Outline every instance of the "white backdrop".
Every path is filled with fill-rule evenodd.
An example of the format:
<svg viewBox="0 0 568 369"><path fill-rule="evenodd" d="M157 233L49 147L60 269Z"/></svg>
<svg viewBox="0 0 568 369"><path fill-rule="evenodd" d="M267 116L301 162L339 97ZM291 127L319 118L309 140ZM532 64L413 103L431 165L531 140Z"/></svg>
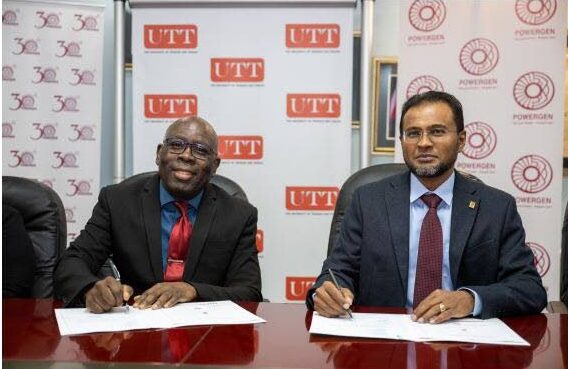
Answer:
<svg viewBox="0 0 568 369"><path fill-rule="evenodd" d="M67 222L68 242L72 241L84 226L90 215L99 191L102 72L103 22L103 7L98 5L71 5L63 2L3 1L2 32L3 39L2 96L2 174L35 179L55 189L61 198L65 207Z"/></svg>
<svg viewBox="0 0 568 369"><path fill-rule="evenodd" d="M456 165L458 169L472 173L487 183L510 193L515 197L527 234L526 241L535 254L535 263L552 300L558 300L561 227L561 203L564 96L564 58L566 47L566 0L531 1L527 0L488 0L466 1L419 0L401 2L400 15L401 30L398 87L398 101L402 102L415 93L433 89L446 91L458 97L464 106L465 128L468 135L467 144ZM400 146L397 141L395 161L402 161Z"/></svg>
<svg viewBox="0 0 568 369"><path fill-rule="evenodd" d="M212 122L220 137L219 148L222 159L219 173L236 181L244 188L251 203L259 209L259 231L257 238L263 281L263 295L273 301L303 301L306 291L319 273L325 255L331 219L339 187L350 173L352 44L353 3L344 7L307 8L275 7L156 9L133 9L132 41L133 59L134 173L155 170L154 155L156 145L162 140L166 127L179 116L197 114Z"/></svg>

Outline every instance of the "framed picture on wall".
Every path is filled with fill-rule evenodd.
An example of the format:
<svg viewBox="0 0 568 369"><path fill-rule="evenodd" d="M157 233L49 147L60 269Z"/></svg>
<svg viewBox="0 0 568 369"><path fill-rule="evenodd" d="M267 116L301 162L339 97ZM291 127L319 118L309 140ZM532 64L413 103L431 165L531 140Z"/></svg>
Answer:
<svg viewBox="0 0 568 369"><path fill-rule="evenodd" d="M373 69L372 124L372 154L393 154L396 137L397 87L397 81L398 59L393 57L377 57L373 59Z"/></svg>
<svg viewBox="0 0 568 369"><path fill-rule="evenodd" d="M353 32L353 75L352 108L352 128L359 128L360 124L359 110L360 100L360 71L361 49L361 32Z"/></svg>

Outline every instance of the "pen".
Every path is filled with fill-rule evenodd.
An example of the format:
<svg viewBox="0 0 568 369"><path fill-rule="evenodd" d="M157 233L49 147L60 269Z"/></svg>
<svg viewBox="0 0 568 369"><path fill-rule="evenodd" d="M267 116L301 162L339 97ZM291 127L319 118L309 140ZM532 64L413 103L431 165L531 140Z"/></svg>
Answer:
<svg viewBox="0 0 568 369"><path fill-rule="evenodd" d="M112 259L109 258L109 264L111 268L112 273L114 278L119 282L121 281L120 273L119 273L118 269L112 260ZM127 302L128 301L124 301L123 307L125 308L126 312L130 311L129 310L129 306Z"/></svg>
<svg viewBox="0 0 568 369"><path fill-rule="evenodd" d="M336 288L339 290L343 297L344 297L343 293L341 290L341 288L337 281L333 272L330 267L328 270L328 271ZM348 314L350 318L354 318L353 317L351 309L347 308L349 309L345 309L346 313Z"/></svg>

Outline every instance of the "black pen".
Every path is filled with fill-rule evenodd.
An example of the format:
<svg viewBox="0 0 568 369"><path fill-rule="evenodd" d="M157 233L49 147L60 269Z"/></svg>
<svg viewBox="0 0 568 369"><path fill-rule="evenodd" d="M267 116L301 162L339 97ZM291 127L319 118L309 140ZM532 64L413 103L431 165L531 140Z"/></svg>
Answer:
<svg viewBox="0 0 568 369"><path fill-rule="evenodd" d="M332 270L329 267L328 271L336 288L339 290L343 297L345 297L343 294L343 293L339 284L338 283ZM348 314L350 318L354 318L353 317L351 310L351 309L347 308L349 309L345 309L346 313Z"/></svg>
<svg viewBox="0 0 568 369"><path fill-rule="evenodd" d="M108 258L109 262L112 272L114 278L119 282L121 281L120 273L119 272L116 266L112 260L112 259ZM124 301L123 307L125 308L126 312L130 311L129 310L129 306L127 302L128 301Z"/></svg>

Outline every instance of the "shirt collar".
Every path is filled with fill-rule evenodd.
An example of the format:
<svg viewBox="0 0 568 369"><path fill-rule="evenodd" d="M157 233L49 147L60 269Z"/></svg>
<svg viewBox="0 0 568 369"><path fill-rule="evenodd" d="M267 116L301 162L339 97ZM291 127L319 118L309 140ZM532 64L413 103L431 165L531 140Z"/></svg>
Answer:
<svg viewBox="0 0 568 369"><path fill-rule="evenodd" d="M160 178L160 203L161 207L162 207L167 204L173 202L177 201L176 200L166 189L163 184L163 182ZM188 202L194 209L198 209L202 198L203 196L204 190L202 189L199 193L189 200Z"/></svg>
<svg viewBox="0 0 568 369"><path fill-rule="evenodd" d="M453 171L450 177L443 183L437 188L433 191L428 190L413 173L411 173L410 186L410 202L413 203L417 200L423 195L427 193L434 193L440 197L446 205L451 205L453 197L453 191L455 180L455 171Z"/></svg>

